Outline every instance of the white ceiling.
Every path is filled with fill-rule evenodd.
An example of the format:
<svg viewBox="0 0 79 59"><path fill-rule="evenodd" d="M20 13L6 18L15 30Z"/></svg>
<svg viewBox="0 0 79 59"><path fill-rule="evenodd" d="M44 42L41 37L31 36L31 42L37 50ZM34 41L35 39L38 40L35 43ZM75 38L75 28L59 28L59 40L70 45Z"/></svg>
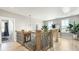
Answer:
<svg viewBox="0 0 79 59"><path fill-rule="evenodd" d="M31 15L31 17L42 20L48 20L52 19L57 18L68 16L79 14L79 8L77 7L69 7L71 8L67 7L69 8L64 7L66 8L60 7L1 7L0 9L6 10L6 11L18 14L25 16L27 16Z"/></svg>

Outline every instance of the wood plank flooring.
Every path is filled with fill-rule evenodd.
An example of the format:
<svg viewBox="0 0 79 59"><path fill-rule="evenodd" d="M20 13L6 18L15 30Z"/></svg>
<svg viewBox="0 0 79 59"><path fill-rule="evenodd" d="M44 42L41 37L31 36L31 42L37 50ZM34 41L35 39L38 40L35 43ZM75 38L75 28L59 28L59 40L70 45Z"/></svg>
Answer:
<svg viewBox="0 0 79 59"><path fill-rule="evenodd" d="M28 49L16 42L6 42L8 43L3 43L1 46L1 51L28 51Z"/></svg>
<svg viewBox="0 0 79 59"><path fill-rule="evenodd" d="M65 37L59 38L59 42L54 42L54 47L51 48L46 51L79 51L79 40L75 40L71 38L68 38L68 35L66 39ZM3 51L30 51L28 49L16 42L8 42L6 43L2 43L1 47L0 45L0 50Z"/></svg>
<svg viewBox="0 0 79 59"><path fill-rule="evenodd" d="M79 41L77 40L76 40L68 39L70 40L66 39L59 38L59 42L54 42L54 48L51 48L47 50L50 51L79 51ZM23 46L22 47L19 43L15 42L10 42L6 43L3 43L1 46L1 51L30 51L28 49Z"/></svg>

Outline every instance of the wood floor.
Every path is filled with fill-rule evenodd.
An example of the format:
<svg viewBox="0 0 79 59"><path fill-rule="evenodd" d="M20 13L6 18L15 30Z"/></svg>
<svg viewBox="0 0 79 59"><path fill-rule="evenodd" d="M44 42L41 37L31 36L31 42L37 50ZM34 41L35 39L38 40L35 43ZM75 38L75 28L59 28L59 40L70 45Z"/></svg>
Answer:
<svg viewBox="0 0 79 59"><path fill-rule="evenodd" d="M3 43L1 46L1 51L28 51L28 49L27 49L23 46L16 42L6 42L8 43Z"/></svg>
<svg viewBox="0 0 79 59"><path fill-rule="evenodd" d="M59 38L59 42L54 42L54 47L47 50L50 51L79 51L79 41L78 40L68 39ZM8 43L3 43L1 46L1 51L30 51L28 49L23 46L22 47L19 43L15 42L6 42Z"/></svg>
<svg viewBox="0 0 79 59"><path fill-rule="evenodd" d="M49 49L48 51L54 51L52 50L57 51L79 51L79 41L77 40L69 39L65 39L59 38L59 42L54 42L54 48Z"/></svg>

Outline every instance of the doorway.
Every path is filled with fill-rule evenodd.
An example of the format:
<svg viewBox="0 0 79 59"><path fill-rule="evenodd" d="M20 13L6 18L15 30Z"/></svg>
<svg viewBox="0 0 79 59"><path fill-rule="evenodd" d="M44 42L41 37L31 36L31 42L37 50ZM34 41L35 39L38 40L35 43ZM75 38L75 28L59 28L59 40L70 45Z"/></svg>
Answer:
<svg viewBox="0 0 79 59"><path fill-rule="evenodd" d="M14 19L10 18L8 18L2 17L1 20L1 40L2 38L1 43L13 42L14 40Z"/></svg>

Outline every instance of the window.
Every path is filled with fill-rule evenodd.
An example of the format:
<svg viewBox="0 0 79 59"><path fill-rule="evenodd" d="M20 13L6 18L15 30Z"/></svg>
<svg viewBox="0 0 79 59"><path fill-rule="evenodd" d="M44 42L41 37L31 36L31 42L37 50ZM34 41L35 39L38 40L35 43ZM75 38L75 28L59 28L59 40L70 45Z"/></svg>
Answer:
<svg viewBox="0 0 79 59"><path fill-rule="evenodd" d="M66 20L62 20L61 24L62 32L68 32L66 31L69 24L69 20L68 19Z"/></svg>
<svg viewBox="0 0 79 59"><path fill-rule="evenodd" d="M53 21L48 21L48 28L49 30L53 28L52 27Z"/></svg>

